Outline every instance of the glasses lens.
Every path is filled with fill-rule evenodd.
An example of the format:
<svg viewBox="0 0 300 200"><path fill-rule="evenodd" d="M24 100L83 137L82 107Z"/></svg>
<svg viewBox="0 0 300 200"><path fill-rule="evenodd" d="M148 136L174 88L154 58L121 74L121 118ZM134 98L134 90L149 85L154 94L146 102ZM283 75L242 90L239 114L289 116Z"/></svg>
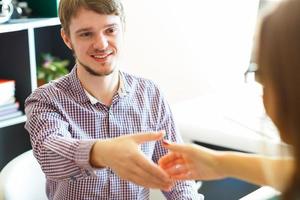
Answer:
<svg viewBox="0 0 300 200"><path fill-rule="evenodd" d="M255 80L255 72L256 72L258 68L257 69L257 64L255 63L250 63L248 68L246 72L244 74L246 84L247 83L255 82L256 78Z"/></svg>

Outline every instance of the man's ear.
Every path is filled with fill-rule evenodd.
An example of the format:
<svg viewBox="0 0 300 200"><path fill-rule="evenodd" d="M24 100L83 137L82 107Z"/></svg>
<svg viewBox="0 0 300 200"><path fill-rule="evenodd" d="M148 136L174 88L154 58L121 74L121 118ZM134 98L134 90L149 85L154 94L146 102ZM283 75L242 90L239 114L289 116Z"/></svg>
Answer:
<svg viewBox="0 0 300 200"><path fill-rule="evenodd" d="M71 42L70 37L64 30L65 29L61 28L61 36L64 42L68 48L72 50L72 46Z"/></svg>

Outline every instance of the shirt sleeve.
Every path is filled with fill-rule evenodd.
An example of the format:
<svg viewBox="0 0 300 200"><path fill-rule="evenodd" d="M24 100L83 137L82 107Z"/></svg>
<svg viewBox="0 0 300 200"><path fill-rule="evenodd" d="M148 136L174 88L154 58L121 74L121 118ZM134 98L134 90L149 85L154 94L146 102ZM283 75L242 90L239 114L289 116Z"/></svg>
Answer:
<svg viewBox="0 0 300 200"><path fill-rule="evenodd" d="M165 130L166 132L165 139L174 142L178 143L182 143L183 141L175 124L171 110L168 104L161 95L160 97L158 105L158 113L157 130ZM198 193L197 188L195 181L178 181L172 189L171 191L167 192L162 191L165 196L168 200L179 200L177 199L186 200L196 200L204 199L203 195ZM156 164L158 162L159 158L167 153L167 150L162 146L162 142L157 142L154 151L153 156L153 160Z"/></svg>
<svg viewBox="0 0 300 200"><path fill-rule="evenodd" d="M80 140L72 138L68 129L69 125L53 101L48 101L47 98L43 97L41 93L35 92L25 101L25 110L27 118L25 126L29 133L34 154L41 166L48 179L53 180L70 180L81 179L86 177L95 175L94 171L89 162L90 151L95 140Z"/></svg>

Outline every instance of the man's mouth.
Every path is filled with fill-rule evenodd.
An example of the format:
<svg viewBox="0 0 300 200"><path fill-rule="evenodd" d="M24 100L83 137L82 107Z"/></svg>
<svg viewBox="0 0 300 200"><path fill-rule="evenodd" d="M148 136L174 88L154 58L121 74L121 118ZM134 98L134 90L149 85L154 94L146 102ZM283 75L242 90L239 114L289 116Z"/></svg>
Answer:
<svg viewBox="0 0 300 200"><path fill-rule="evenodd" d="M91 58L92 56L95 60L100 61L105 61L109 56L113 54L113 52L108 52L110 53L101 54L91 55Z"/></svg>

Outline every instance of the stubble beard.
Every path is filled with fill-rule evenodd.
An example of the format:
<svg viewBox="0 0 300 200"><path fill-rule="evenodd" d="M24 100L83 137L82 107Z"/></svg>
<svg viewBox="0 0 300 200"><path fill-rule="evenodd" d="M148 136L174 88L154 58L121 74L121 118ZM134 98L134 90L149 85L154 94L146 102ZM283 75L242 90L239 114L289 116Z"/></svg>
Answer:
<svg viewBox="0 0 300 200"><path fill-rule="evenodd" d="M102 72L104 73L98 72L94 70L89 66L83 63L78 59L76 59L78 63L79 64L91 75L100 77L107 76L113 73L115 69L115 67L113 67L110 71Z"/></svg>
<svg viewBox="0 0 300 200"><path fill-rule="evenodd" d="M72 48L73 55L77 63L78 64L80 65L91 75L100 77L107 76L113 73L115 69L115 66L109 71L101 73L102 72L98 72L92 69L92 67L88 66L90 65L85 64L78 59L73 49Z"/></svg>

